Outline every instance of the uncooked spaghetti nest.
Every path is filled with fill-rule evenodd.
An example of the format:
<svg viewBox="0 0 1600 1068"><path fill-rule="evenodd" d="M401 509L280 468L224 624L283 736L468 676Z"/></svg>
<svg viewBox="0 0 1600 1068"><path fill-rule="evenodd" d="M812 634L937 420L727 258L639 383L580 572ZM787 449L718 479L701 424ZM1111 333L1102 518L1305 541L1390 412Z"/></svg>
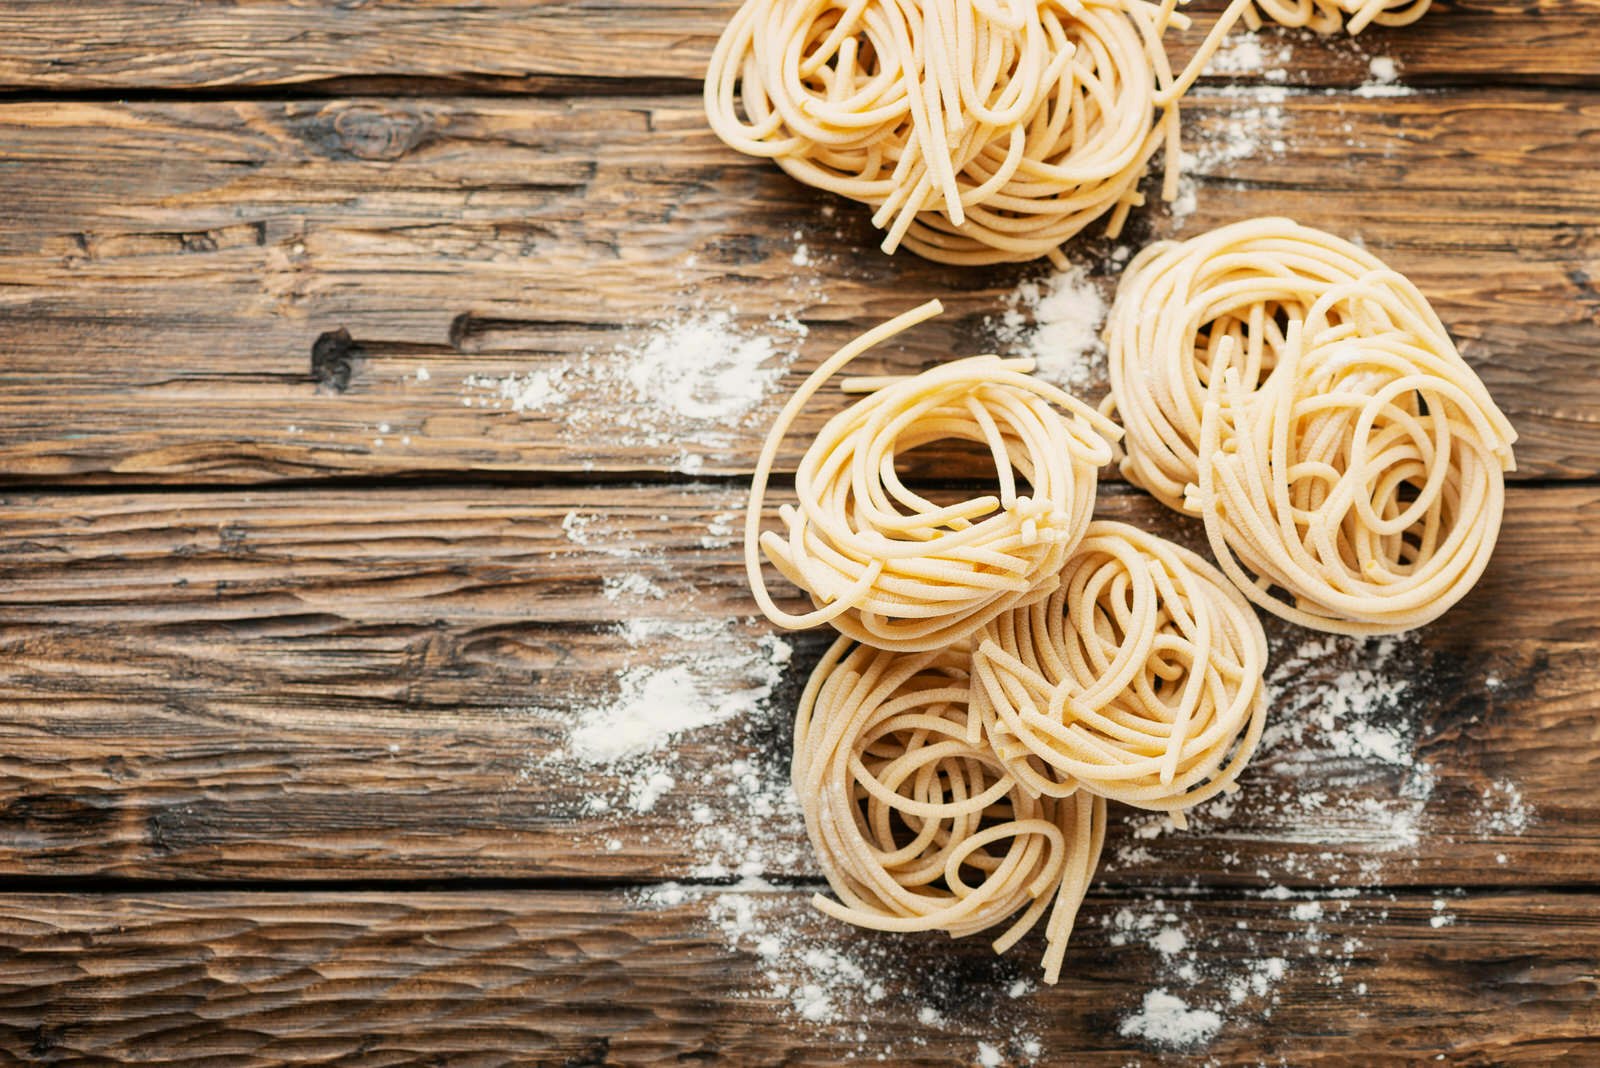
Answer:
<svg viewBox="0 0 1600 1068"><path fill-rule="evenodd" d="M1244 22L1251 30L1260 28L1262 16L1285 27L1309 29L1321 34L1336 33L1342 28L1352 35L1358 34L1369 25L1395 27L1408 25L1420 19L1431 8L1432 0L1254 0L1254 6L1244 13Z"/></svg>
<svg viewBox="0 0 1600 1068"><path fill-rule="evenodd" d="M751 156L772 159L796 180L870 206L886 253L903 246L940 263L971 265L1026 261L1047 255L1064 270L1063 246L1092 222L1108 215L1107 235L1119 236L1130 209L1144 202L1139 187L1158 148L1166 151L1162 198L1172 202L1179 194L1180 103L1238 20L1256 29L1266 19L1323 33L1411 23L1426 13L1432 0L1230 0L1180 73L1173 71L1163 40L1168 30L1190 25L1171 0L745 0L720 37L707 69L702 97L709 124L726 145Z"/></svg>
<svg viewBox="0 0 1600 1068"><path fill-rule="evenodd" d="M1254 751L1264 726L1266 637L1249 604L1218 570L1192 552L1125 524L1096 520L1064 571L1061 583L1048 598L995 620L981 633L973 661L979 714L995 754L1031 795L1068 796L1080 789L1140 808L1168 812L1183 826L1183 810L1232 788Z"/></svg>
<svg viewBox="0 0 1600 1068"><path fill-rule="evenodd" d="M1127 428L1124 474L1171 506L1203 518L1210 544L1224 571L1251 601L1287 620L1319 630L1356 635L1391 633L1428 624L1466 596L1487 564L1502 522L1505 472L1513 470L1515 433L1420 292L1408 280L1350 243L1285 219L1236 223L1185 242L1154 245L1129 264L1108 324L1113 409Z"/></svg>
<svg viewBox="0 0 1600 1068"><path fill-rule="evenodd" d="M1004 361L989 355L954 361L919 375L890 381L830 420L807 450L795 476L795 502L779 509L785 533L758 534L768 475L782 438L808 398L850 360L877 342L941 310L934 301L873 331L819 367L790 401L772 428L757 469L746 525L746 565L751 584L767 616L790 629L830 622L845 635L881 648L914 651L940 648L962 640L997 615L1048 594L1058 572L1090 522L1099 470L1113 455L1102 434L1116 435L1114 424L1073 397L1023 372L1027 361ZM905 485L895 470L896 462L918 447L941 441L968 441L987 448L996 469L994 489L957 503L940 505ZM811 595L815 610L800 615L779 610L766 590L758 547L786 578Z"/></svg>
<svg viewBox="0 0 1600 1068"><path fill-rule="evenodd" d="M1064 266L1058 249L1091 222L1110 213L1109 233L1118 234L1128 210L1143 201L1137 188L1157 147L1168 146L1167 200L1177 195L1178 100L1188 83L1173 77L1161 40L1168 26L1189 24L1172 4L1128 0L746 0L721 36L708 69L703 97L711 126L727 145L747 154L772 159L795 179L871 206L887 253L903 245L930 259L955 265L1023 261L1049 254Z"/></svg>
<svg viewBox="0 0 1600 1068"><path fill-rule="evenodd" d="M1061 798L1031 794L983 742L969 708L969 656L965 645L917 655L878 650L841 637L822 659L803 695L795 727L793 782L817 857L838 901L818 895L813 901L822 912L865 928L888 931L944 931L957 938L1010 923L993 944L1002 953L1037 924L1047 911L1045 979L1053 984L1059 975L1073 921L1099 860L1105 832L1105 802L1085 795Z"/></svg>

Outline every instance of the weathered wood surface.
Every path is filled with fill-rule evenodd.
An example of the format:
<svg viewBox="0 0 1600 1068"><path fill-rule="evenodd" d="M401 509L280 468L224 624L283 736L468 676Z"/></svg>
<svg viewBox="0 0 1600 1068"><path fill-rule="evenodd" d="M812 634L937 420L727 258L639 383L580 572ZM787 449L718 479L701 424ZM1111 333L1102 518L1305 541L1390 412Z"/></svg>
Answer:
<svg viewBox="0 0 1600 1068"><path fill-rule="evenodd" d="M680 878L753 860L761 875L803 878L816 872L795 813L762 814L745 795L756 779L771 794L786 773L792 704L827 636L800 637L763 710L682 736L644 761L596 767L571 758L570 734L589 715L619 700L619 673L631 667L690 669L710 696L764 685L759 640L773 629L754 615L734 537L743 493L734 487L341 490L119 495L10 495L0 507L0 708L0 874L206 879L516 876ZM1303 654L1279 684L1274 714L1288 727L1337 702L1332 676L1369 667L1368 689L1408 681L1402 699L1373 717L1432 772L1282 742L1261 752L1231 813L1201 815L1195 832L1141 841L1157 822L1127 810L1118 817L1104 877L1120 885L1190 880L1265 885L1592 885L1600 831L1597 765L1600 615L1591 578L1600 550L1600 487L1513 490L1499 551L1481 587L1460 607L1380 663L1373 650L1350 644ZM1141 494L1113 487L1103 492L1099 512L1192 540L1196 534ZM633 812L627 799L657 769L677 781L648 812ZM1274 656L1287 663L1308 635L1274 628ZM1321 791L1331 800L1313 813L1297 799ZM710 827L689 818L702 805L717 813Z"/></svg>
<svg viewBox="0 0 1600 1068"><path fill-rule="evenodd" d="M834 1064L852 1060L910 1065L974 1064L984 1043L1008 1065L1061 1064L1108 1066L1196 1063L1119 1032L1161 973L1177 967L1143 944L1116 945L1116 911L1152 912L1145 902L1092 897L1081 912L1062 984L1007 997L1012 982L1036 975L1036 938L997 961L982 941L848 932L810 912L805 891L712 894L662 908L626 893L478 892L0 896L0 1053L42 1063L264 1066L286 1064ZM1316 924L1305 923L1306 902L1202 899L1169 903L1194 948L1201 978L1168 983L1191 1002L1226 1005L1223 1026L1203 1052L1226 1064L1423 1063L1442 1053L1451 1064L1584 1065L1599 1056L1600 1003L1594 996L1600 925L1589 896L1508 894L1456 899L1366 897L1324 901ZM866 980L836 976L828 991L833 1019L802 1023L774 982L807 977L802 951L821 948L865 963ZM734 897L750 898L795 956L764 960L751 944L734 949L712 917ZM1229 1007L1228 980L1248 978L1261 958L1277 958L1283 977ZM869 981L884 983L877 1002L864 996Z"/></svg>
<svg viewBox="0 0 1600 1068"><path fill-rule="evenodd" d="M749 602L735 541L744 476L781 395L844 338L934 295L952 310L872 365L893 371L992 345L991 317L1035 267L966 272L880 255L861 215L731 152L706 132L695 93L707 50L732 3L497 0L196 5L22 1L0 5L0 518L0 1016L0 1062L197 1065L337 1064L972 1063L993 1053L1005 1064L1351 1063L1592 1064L1600 1057L1600 908L1593 858L1600 847L1600 613L1593 598L1600 545L1600 224L1598 0L1446 0L1417 27L1326 41L1271 31L1258 40L1288 89L1241 70L1207 77L1186 109L1198 209L1180 224L1162 209L1134 215L1130 244L1270 211L1360 238L1427 291L1523 437L1501 548L1481 588L1439 624L1400 644L1320 643L1273 625L1277 727L1233 802L1204 809L1185 833L1121 809L1060 989L1005 996L1036 969L1037 939L997 961L983 942L862 934L819 919L806 904L817 874L784 783L789 712L825 635L795 636L785 665ZM721 310L744 337L776 332L785 375L746 417L638 427L641 400L615 384L657 320ZM637 759L592 765L573 755L582 727L626 697L634 671L664 669L757 706ZM1213 1042L1174 1052L1121 1029L1149 993L1164 987L1226 1018ZM567 367L563 402L523 413L492 406L494 379ZM1126 487L1107 488L1100 511L1192 542L1196 533ZM1375 55L1392 58L1415 95L1350 95ZM1073 251L1110 293L1113 244L1095 236ZM838 1012L804 1021L789 987L824 988ZM840 399L830 392L801 424L782 465ZM740 874L779 879L775 892L724 885Z"/></svg>
<svg viewBox="0 0 1600 1068"><path fill-rule="evenodd" d="M823 218L825 202L763 162L735 155L711 136L692 97L553 101L484 99L0 104L8 224L0 238L0 479L44 481L229 481L438 472L663 472L698 454L707 473L746 473L783 389L741 426L684 426L665 442L620 433L642 402L615 383L658 319L695 308L728 311L745 334L778 333L779 350L804 349L783 387L863 328L934 295L948 299L948 316L905 339L913 363L993 345L985 325L1026 269L969 272L857 251L876 242L854 205ZM1591 371L1600 333L1600 185L1591 180L1600 109L1589 97L1545 91L1486 90L1395 98L1293 95L1282 104L1279 131L1293 152L1210 164L1185 234L1254 214L1281 213L1364 240L1427 291L1521 434L1519 478L1586 478L1600 473L1600 380ZM475 408L463 378L571 368L589 351L595 368L567 375L568 403L524 413ZM1198 143L1228 141L1230 123L1272 124L1279 104L1202 94L1188 110ZM316 339L344 328L360 350L343 392L310 374ZM791 314L813 327L803 346L766 321ZM1129 231L1135 244L1173 230L1160 211ZM1082 250L1111 291L1104 240ZM792 462L817 414L804 420L783 462ZM792 262L802 241L813 263Z"/></svg>
<svg viewBox="0 0 1600 1068"><path fill-rule="evenodd" d="M242 87L315 87L320 82L391 78L384 88L405 93L417 80L507 92L594 92L644 81L670 79L691 87L701 76L715 39L737 4L626 0L443 2L416 0L309 6L289 0L265 0L188 10L178 19L158 0L119 0L91 5L61 4L53 0L13 0L0 10L0 89L59 91ZM1600 83L1600 60L1587 33L1600 9L1593 0L1457 0L1439 7L1424 24L1401 31L1375 30L1328 48L1304 35L1280 35L1298 43L1292 68L1310 84L1356 84L1367 76L1365 55L1393 55L1409 78L1429 82L1520 80L1542 85ZM1174 50L1183 55L1210 25L1225 0L1196 0L1194 30L1173 34Z"/></svg>

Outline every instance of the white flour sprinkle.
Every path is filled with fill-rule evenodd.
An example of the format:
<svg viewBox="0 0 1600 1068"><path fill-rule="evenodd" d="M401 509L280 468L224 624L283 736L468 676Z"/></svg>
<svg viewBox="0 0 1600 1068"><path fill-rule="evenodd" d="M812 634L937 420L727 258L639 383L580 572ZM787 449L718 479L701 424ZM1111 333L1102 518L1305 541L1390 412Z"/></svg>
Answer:
<svg viewBox="0 0 1600 1068"><path fill-rule="evenodd" d="M742 519L742 513L729 511L716 513L707 524L707 534L701 538L700 545L702 549L716 549L728 547L736 543L736 523Z"/></svg>
<svg viewBox="0 0 1600 1068"><path fill-rule="evenodd" d="M628 802L633 811L642 813L652 811L655 807L657 800L676 786L676 781L671 775L661 771L652 772L643 783L635 784Z"/></svg>
<svg viewBox="0 0 1600 1068"><path fill-rule="evenodd" d="M739 419L756 407L782 376L785 367L771 336L744 337L735 331L729 314L717 313L707 317L680 322L655 335L640 348L622 351L629 357L625 373L636 401L656 406L661 424Z"/></svg>
<svg viewBox="0 0 1600 1068"><path fill-rule="evenodd" d="M998 320L992 318L988 324L1002 355L1032 358L1036 363L1036 374L1042 379L1079 395L1105 381L1104 347L1099 334L1107 313L1107 304L1099 288L1080 265L1068 270L1021 283L1006 299L1006 308Z"/></svg>
<svg viewBox="0 0 1600 1068"><path fill-rule="evenodd" d="M560 381L569 373L565 367L551 371L536 371L521 375L512 374L501 378L476 374L467 376L462 382L470 389L487 392L493 398L495 407L506 407L514 412L541 411L550 406L564 403L569 396L560 389ZM480 407L487 398L479 397Z"/></svg>
<svg viewBox="0 0 1600 1068"><path fill-rule="evenodd" d="M1504 779L1490 784L1483 792L1479 806L1475 813L1475 829L1481 834L1509 835L1518 836L1525 834L1536 816L1535 809L1524 800L1520 788L1514 783Z"/></svg>
<svg viewBox="0 0 1600 1068"><path fill-rule="evenodd" d="M632 532L615 527L616 521L603 513L586 513L574 510L564 516L561 526L568 541L591 551L618 558L637 559L645 555ZM628 585L632 580L625 578L610 580L620 585Z"/></svg>
<svg viewBox="0 0 1600 1068"><path fill-rule="evenodd" d="M603 580L602 593L610 602L626 598L660 600L665 598L665 591L643 573L631 572L620 576L608 576Z"/></svg>
<svg viewBox="0 0 1600 1068"><path fill-rule="evenodd" d="M1304 640L1294 649L1274 655L1268 682L1272 713L1255 762L1282 784L1269 799L1292 828L1304 828L1304 836L1292 831L1288 838L1319 843L1332 835L1349 844L1365 844L1381 853L1411 848L1420 840L1423 812L1436 787L1433 768L1415 757L1418 727L1403 715L1421 653L1413 638L1387 637L1368 641L1324 636ZM1362 784L1372 784L1370 795L1360 791Z"/></svg>
<svg viewBox="0 0 1600 1068"><path fill-rule="evenodd" d="M1410 87L1398 84L1399 70L1395 60L1385 56L1374 56L1369 59L1368 68L1369 76L1367 81L1353 91L1355 96L1365 98L1405 96L1415 95L1416 90Z"/></svg>
<svg viewBox="0 0 1600 1068"><path fill-rule="evenodd" d="M1145 995L1141 1011L1122 1020L1118 1032L1124 1036L1140 1037L1156 1045L1174 1048L1191 1047L1210 1041L1222 1027L1221 1017L1214 1011L1203 1009L1191 1009L1184 1001L1163 988L1151 991Z"/></svg>
<svg viewBox="0 0 1600 1068"><path fill-rule="evenodd" d="M790 645L771 634L753 639L732 620L682 621L637 619L616 626L615 633L629 649L643 649L644 660L624 668L617 676L617 694L600 701L557 713L571 721L567 750L571 756L589 764L609 764L654 751L684 733L755 712L770 697L790 657Z"/></svg>
<svg viewBox="0 0 1600 1068"><path fill-rule="evenodd" d="M1031 1064L1043 1056L1045 1046L1033 1032L1038 1007L1017 997L998 997L990 988L1006 989L1004 984L989 983L978 989L943 982L907 957L904 937L863 932L809 910L797 914L797 894L777 889L757 878L747 877L730 887L697 889L712 924L731 945L755 957L762 976L762 988L749 991L751 997L777 999L796 1023L824 1026L869 1019L915 1020L921 1028L963 1035L978 1045L976 1057L998 1056L998 1063ZM857 1031L852 1059L904 1061L906 1048L886 1043L875 1047L865 1031ZM664 906L675 889L657 888L643 893L645 903ZM1020 983L1030 992L1033 984L1019 979L1009 986L1015 991ZM1007 966L996 960L997 971Z"/></svg>
<svg viewBox="0 0 1600 1068"><path fill-rule="evenodd" d="M1196 209L1198 181L1204 177L1230 177L1219 173L1244 160L1282 156L1287 150L1286 134L1288 89L1279 84L1257 85L1239 84L1194 91L1190 96L1210 102L1207 108L1212 117L1197 140L1186 135L1190 148L1183 152L1178 198L1168 207L1175 222L1183 222Z"/></svg>
<svg viewBox="0 0 1600 1068"><path fill-rule="evenodd" d="M1151 946L1164 956L1172 956L1183 951L1187 946L1187 939L1182 930L1176 927L1166 927L1150 941Z"/></svg>
<svg viewBox="0 0 1600 1068"><path fill-rule="evenodd" d="M1287 80L1288 72L1285 65L1292 60L1292 46L1288 39L1280 36L1269 38L1260 33L1233 33L1225 38L1207 66L1207 74L1258 76L1269 82L1282 82Z"/></svg>
<svg viewBox="0 0 1600 1068"><path fill-rule="evenodd" d="M799 929L781 917L789 916L793 901L775 898L772 889L759 880L747 879L728 890L713 894L709 916L733 946L753 953L760 960L773 995L788 1001L796 1017L810 1023L836 1023L844 1013L883 1001L886 991L883 981L868 976L882 970L882 960L875 960L870 946L854 949L844 942Z"/></svg>
<svg viewBox="0 0 1600 1068"><path fill-rule="evenodd" d="M786 370L798 356L797 345L808 329L792 315L774 316L755 330L741 329L727 310L665 320L655 325L644 340L601 353L592 349L530 370L503 375L472 374L463 379L465 406L545 415L559 424L568 443L606 447L669 449L677 454L678 467L692 474L704 466L706 453L735 443L738 430L762 420Z"/></svg>
<svg viewBox="0 0 1600 1068"><path fill-rule="evenodd" d="M1345 973L1366 945L1358 933L1334 937L1328 927L1334 920L1363 932L1368 921L1357 924L1349 914L1353 888L1302 894L1277 885L1259 896L1270 901L1294 901L1294 905L1272 912L1272 929L1260 931L1246 918L1225 924L1199 910L1192 899L1144 898L1099 919L1111 946L1145 951L1138 965L1153 973L1153 984L1139 1007L1129 1006L1121 1024L1121 1034L1140 1037L1154 1045L1193 1047L1204 1045L1225 1027L1270 1019L1281 999L1277 988L1295 967L1311 973L1300 980L1343 989ZM1183 1001L1172 998L1170 989L1182 989ZM1199 1026L1177 1033L1186 1020Z"/></svg>

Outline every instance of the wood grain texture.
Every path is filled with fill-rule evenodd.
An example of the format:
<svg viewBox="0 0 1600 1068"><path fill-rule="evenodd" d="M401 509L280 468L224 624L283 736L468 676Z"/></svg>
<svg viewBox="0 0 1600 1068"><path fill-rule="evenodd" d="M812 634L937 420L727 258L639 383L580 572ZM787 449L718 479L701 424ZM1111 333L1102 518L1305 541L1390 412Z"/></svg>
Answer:
<svg viewBox="0 0 1600 1068"><path fill-rule="evenodd" d="M61 1065L260 1066L290 1064L638 1065L642 1064L823 1065L876 1060L919 1066L976 1063L982 1041L1008 1065L1190 1065L1201 1052L1223 1064L1421 1063L1441 1054L1455 1065L1579 1065L1594 1062L1600 1010L1594 995L1600 928L1590 897L1500 894L1435 903L1427 897L1364 897L1317 902L1318 923L1305 923L1306 902L1229 899L1151 903L1096 897L1085 903L1061 985L1007 997L1008 987L1035 974L1035 938L998 961L982 941L849 932L811 912L805 891L696 895L673 907L654 907L621 893L197 894L154 896L0 895L0 1051L12 1058ZM1115 912L1162 915L1164 909L1197 943L1201 976L1176 987L1191 1004L1217 1004L1227 1016L1212 1041L1179 1053L1118 1032L1172 967L1142 942L1118 944ZM807 974L803 963L732 948L711 916L735 897L748 898L794 951L822 948L865 963L865 979L839 978L829 991L831 1019L803 1021L774 981ZM1281 973L1261 996L1248 989L1253 968L1274 958ZM1226 992L1234 978L1247 986L1237 1005ZM884 985L876 1002L863 996L870 980Z"/></svg>
<svg viewBox="0 0 1600 1068"><path fill-rule="evenodd" d="M1600 1031L1600 661L1595 559L1600 559L1600 348L1599 0L1445 0L1417 27L1328 40L1272 31L1259 40L1285 85L1248 71L1206 78L1185 110L1199 210L1180 224L1163 209L1135 215L1130 244L1270 211L1360 238L1427 291L1523 435L1504 539L1484 584L1439 624L1402 643L1327 643L1272 625L1276 728L1233 800L1205 807L1186 833L1120 810L1060 988L1034 992L1038 939L997 960L982 941L863 934L823 920L807 904L817 873L784 782L791 707L826 634L773 638L750 604L733 535L757 441L785 392L838 343L910 304L938 295L952 310L874 365L896 371L994 345L993 317L1032 268L961 271L880 255L861 215L724 148L706 131L695 94L705 57L732 4L607 0L239 0L225 4L14 0L0 6L0 885L0 1063L173 1066L611 1064L1175 1064L1596 1064ZM743 416L661 421L626 370L659 319L720 311L742 337L773 336L784 374ZM690 700L740 695L749 707L632 761L585 763L581 730L665 671ZM1124 1027L1156 989L1224 1017L1213 1041L1166 1049ZM1197 533L1126 487L1105 489L1100 510L1193 544ZM505 375L561 376L560 399L515 412L494 392ZM1352 96L1374 56L1392 57L1413 96ZM1110 293L1114 244L1093 235L1073 251ZM840 403L830 392L794 443Z"/></svg>
<svg viewBox="0 0 1600 1068"><path fill-rule="evenodd" d="M15 0L0 11L0 87L57 91L293 86L357 79L386 79L386 88L404 92L415 78L505 92L591 92L641 80L698 82L717 35L738 4L731 2L697 4L656 0L493 0L475 3L416 0L310 6L288 0L249 0L222 8L201 7L176 20L159 0L120 0L92 5L63 5L47 0ZM1598 11L1594 0L1457 0L1441 4L1425 24L1395 31L1374 30L1329 48L1303 34L1271 34L1268 39L1295 41L1295 67L1310 84L1357 84L1366 77L1366 54L1392 55L1410 78L1421 82L1523 80L1540 85L1600 83L1600 60L1583 34ZM1197 27L1172 35L1174 53L1185 56L1224 5L1223 0L1201 0L1191 6Z"/></svg>
<svg viewBox="0 0 1600 1068"><path fill-rule="evenodd" d="M1 165L13 224L0 235L0 479L42 481L229 481L438 472L662 472L697 461L704 472L746 473L782 393L838 344L917 301L945 297L949 315L908 338L897 368L994 346L991 320L1026 269L964 271L867 251L875 241L853 205L830 206L762 162L737 156L714 140L692 98L626 100L342 100L294 103L0 104ZM1298 93L1282 103L1203 93L1188 110L1199 141L1226 145L1234 125L1280 122L1289 153L1209 164L1186 234L1251 214L1278 213L1362 239L1429 294L1521 434L1519 478L1586 478L1600 473L1600 381L1592 372L1600 315L1600 187L1577 178L1592 173L1600 106L1581 94L1491 90L1377 99ZM715 418L657 437L628 432L643 399L618 384L657 320L698 311L729 313L734 329L804 352L765 403L733 426ZM466 376L566 372L565 402L525 412L476 408ZM355 357L342 392L312 377L315 341L341 329L352 335ZM1110 293L1109 244L1098 239L1080 251ZM1159 211L1127 235L1135 244L1173 230ZM802 345L768 319L794 315L812 329ZM797 241L807 245L809 265L794 264Z"/></svg>
<svg viewBox="0 0 1600 1068"><path fill-rule="evenodd" d="M801 878L815 871L797 818L753 807L752 792L774 793L788 771L788 723L800 685L828 636L797 635L792 662L773 669L732 538L743 494L727 487L642 488L339 490L127 495L9 495L0 509L0 787L0 874L204 879L492 877L678 878L753 862L760 874ZM1306 650L1306 633L1273 627L1274 657L1293 662L1274 700L1286 728L1338 705L1338 675L1368 669L1355 688L1403 687L1399 699L1373 716L1407 763L1342 754L1332 741L1267 745L1247 774L1237 804L1200 815L1194 832L1160 835L1149 817L1120 814L1104 875L1115 884L1186 881L1264 885L1592 885L1600 828L1596 765L1599 615L1591 582L1600 552L1600 487L1514 490L1499 551L1481 587L1439 623L1387 653L1351 642ZM679 737L645 760L599 767L572 758L573 731L626 698L628 669L689 672L704 699L752 690L769 697L763 708ZM1141 494L1104 490L1099 512L1192 542L1196 534ZM675 781L649 812L633 812L638 789L658 770Z"/></svg>

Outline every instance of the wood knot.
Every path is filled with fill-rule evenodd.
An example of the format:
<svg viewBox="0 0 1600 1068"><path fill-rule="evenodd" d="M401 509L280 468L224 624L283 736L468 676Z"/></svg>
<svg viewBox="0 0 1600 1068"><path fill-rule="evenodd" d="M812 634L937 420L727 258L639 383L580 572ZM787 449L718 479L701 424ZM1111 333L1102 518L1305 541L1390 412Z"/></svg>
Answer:
<svg viewBox="0 0 1600 1068"><path fill-rule="evenodd" d="M333 146L340 152L363 160L390 161L403 157L421 141L426 131L424 120L416 114L388 110L377 106L363 104L344 108L335 114L332 122Z"/></svg>
<svg viewBox="0 0 1600 1068"><path fill-rule="evenodd" d="M318 336L312 347L310 372L320 390L342 393L347 390L354 372L364 357L364 351L344 327L336 330L325 332Z"/></svg>

